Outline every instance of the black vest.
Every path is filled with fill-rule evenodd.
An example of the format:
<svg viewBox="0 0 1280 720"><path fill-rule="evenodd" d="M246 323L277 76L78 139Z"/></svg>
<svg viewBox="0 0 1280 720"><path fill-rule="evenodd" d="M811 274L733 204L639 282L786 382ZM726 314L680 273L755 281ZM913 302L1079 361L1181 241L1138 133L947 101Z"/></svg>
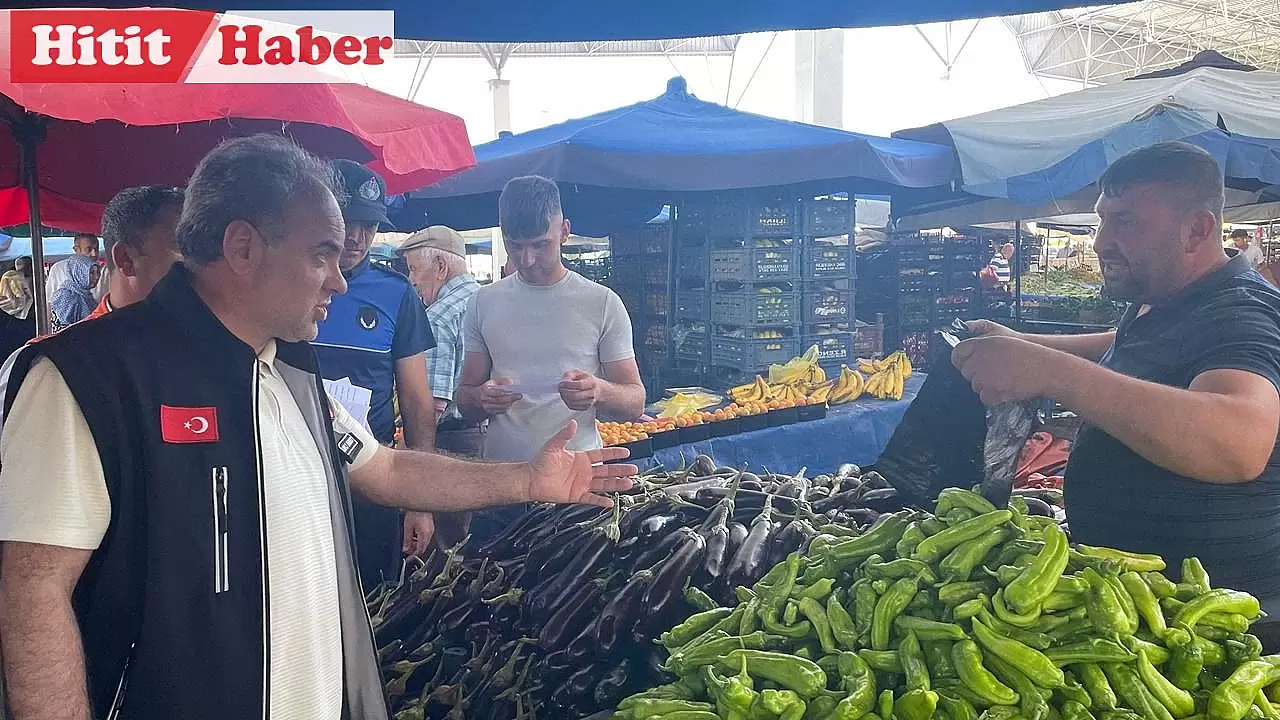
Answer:
<svg viewBox="0 0 1280 720"><path fill-rule="evenodd" d="M14 366L5 403L6 420L16 394L33 361L44 355L57 366L86 418L100 456L111 501L111 524L75 589L74 606L81 631L94 717L130 720L248 720L269 717L269 585L266 570L266 533L257 412L257 353L230 333L204 304L191 286L189 270L178 264L146 301L71 327L24 349ZM386 720L387 714L370 627L353 558L349 495L345 472L334 441L330 412L311 347L305 343L278 343L277 364L323 453L328 476L343 629L345 720ZM206 421L183 427L181 416L195 413Z"/></svg>

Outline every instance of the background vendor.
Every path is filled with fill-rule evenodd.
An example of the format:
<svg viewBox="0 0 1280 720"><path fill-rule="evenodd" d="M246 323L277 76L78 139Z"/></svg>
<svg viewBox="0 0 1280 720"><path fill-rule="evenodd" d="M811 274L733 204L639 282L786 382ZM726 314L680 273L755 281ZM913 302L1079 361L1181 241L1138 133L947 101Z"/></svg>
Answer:
<svg viewBox="0 0 1280 720"><path fill-rule="evenodd" d="M1026 335L983 320L969 324L981 336L958 345L952 359L988 406L1044 396L1056 399L1085 419L1067 465L1065 491L1073 541L1163 555L1175 576L1184 557L1197 555L1205 565L1215 586L1245 590L1257 596L1274 619L1280 614L1280 455L1276 451L1280 404L1280 292L1261 278L1242 254L1222 248L1220 228L1224 199L1223 173L1212 156L1189 144L1165 143L1138 150L1116 161L1101 177L1097 211L1101 221L1095 243L1108 295L1131 302L1115 332L1072 336ZM1280 647L1280 623L1264 621L1253 629L1272 653Z"/></svg>

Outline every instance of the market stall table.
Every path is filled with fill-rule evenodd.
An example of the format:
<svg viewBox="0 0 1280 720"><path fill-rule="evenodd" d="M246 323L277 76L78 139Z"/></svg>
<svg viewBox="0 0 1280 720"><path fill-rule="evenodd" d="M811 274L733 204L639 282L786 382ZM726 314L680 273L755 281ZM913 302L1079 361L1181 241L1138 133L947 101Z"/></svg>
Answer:
<svg viewBox="0 0 1280 720"><path fill-rule="evenodd" d="M878 400L868 397L853 403L831 407L825 418L710 439L705 441L674 446L656 451L652 457L638 459L634 461L642 470L660 466L670 469L688 465L698 453L710 455L723 465L737 467L746 464L773 472L791 474L806 466L810 474L830 472L841 464L850 462L864 466L873 464L887 445L895 430L925 379L926 374L917 372L905 381L902 400Z"/></svg>

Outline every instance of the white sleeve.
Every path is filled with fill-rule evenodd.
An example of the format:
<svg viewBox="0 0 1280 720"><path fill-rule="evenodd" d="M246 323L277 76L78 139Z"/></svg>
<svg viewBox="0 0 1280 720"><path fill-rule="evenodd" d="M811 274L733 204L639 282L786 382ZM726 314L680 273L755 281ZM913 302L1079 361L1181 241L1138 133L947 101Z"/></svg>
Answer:
<svg viewBox="0 0 1280 720"><path fill-rule="evenodd" d="M50 302L52 302L53 295L66 280L67 272L66 259L51 266L46 279L46 295Z"/></svg>
<svg viewBox="0 0 1280 720"><path fill-rule="evenodd" d="M624 304L619 296L611 290L607 291L602 330L598 350L601 363L615 362L635 358L632 324Z"/></svg>
<svg viewBox="0 0 1280 720"><path fill-rule="evenodd" d="M329 401L334 416L333 423L334 430L340 434L350 433L363 443L353 462L349 463L349 470L357 470L372 459L380 446L376 439L337 401L330 396Z"/></svg>
<svg viewBox="0 0 1280 720"><path fill-rule="evenodd" d="M97 549L109 526L111 513L110 499L98 449L83 414L56 366L45 357L34 362L17 394L0 443L0 541L16 541L88 550Z"/></svg>

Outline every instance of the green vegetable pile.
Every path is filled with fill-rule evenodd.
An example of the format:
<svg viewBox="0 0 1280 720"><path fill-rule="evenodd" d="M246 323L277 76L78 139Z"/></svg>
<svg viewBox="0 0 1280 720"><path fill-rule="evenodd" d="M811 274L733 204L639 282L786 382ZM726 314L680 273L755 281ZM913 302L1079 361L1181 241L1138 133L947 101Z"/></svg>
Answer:
<svg viewBox="0 0 1280 720"><path fill-rule="evenodd" d="M906 510L884 516L863 535L851 538L817 535L806 553L793 552L750 588L737 587L738 604L697 613L659 638L670 654L664 667L676 680L620 701L614 720L1140 720L1280 718L1270 701L1280 699L1280 656L1262 657L1262 645L1247 629L1261 614L1259 602L1247 593L1213 588L1199 560L1186 560L1178 584L1165 577L1162 558L1070 543L1052 519L1028 515L1017 497L1003 510L967 490L952 488L941 493L934 514Z"/></svg>

